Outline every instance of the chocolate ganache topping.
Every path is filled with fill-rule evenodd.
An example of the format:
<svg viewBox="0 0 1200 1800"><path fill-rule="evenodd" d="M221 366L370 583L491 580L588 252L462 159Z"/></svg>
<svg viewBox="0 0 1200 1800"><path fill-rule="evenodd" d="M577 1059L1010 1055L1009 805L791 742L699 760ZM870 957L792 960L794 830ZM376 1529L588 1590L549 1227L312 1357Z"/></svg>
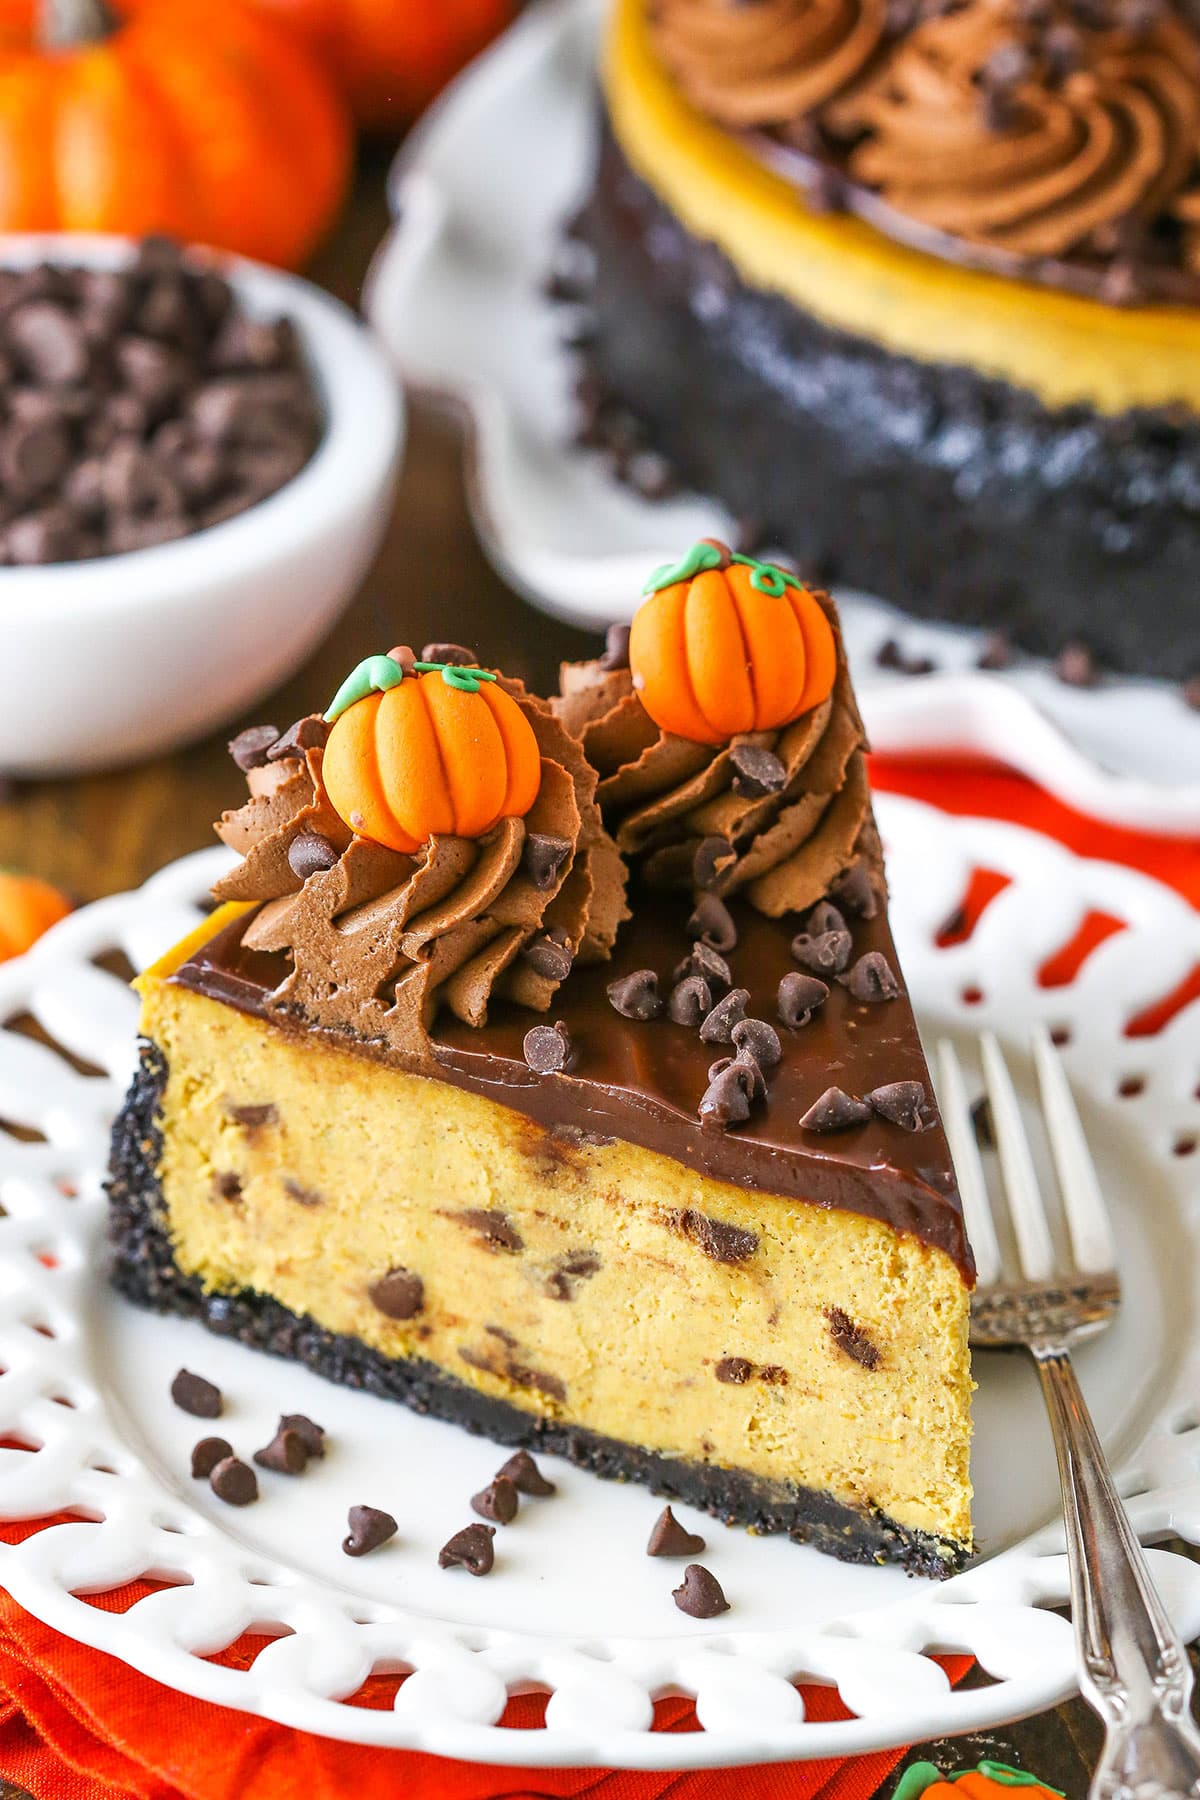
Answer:
<svg viewBox="0 0 1200 1800"><path fill-rule="evenodd" d="M478 1028L495 996L543 1013L573 964L607 959L625 913L625 866L599 816L595 773L547 704L526 693L521 683L487 672L462 672L495 682L529 728L536 765L536 794L521 816L503 815L477 835L437 830L412 850L402 850L351 828L329 798L331 745L327 720L308 718L272 746L251 752L248 802L219 820L217 832L243 859L213 890L216 899L259 903L241 936L248 951L286 953L286 973L264 1002L264 1010L386 1045L403 1062L416 1067L434 1061L428 1032L440 1010ZM395 652L394 669L412 683L436 678L427 664L411 665L411 652ZM381 665L393 659L374 658L354 673ZM373 690L359 680L358 702Z"/></svg>

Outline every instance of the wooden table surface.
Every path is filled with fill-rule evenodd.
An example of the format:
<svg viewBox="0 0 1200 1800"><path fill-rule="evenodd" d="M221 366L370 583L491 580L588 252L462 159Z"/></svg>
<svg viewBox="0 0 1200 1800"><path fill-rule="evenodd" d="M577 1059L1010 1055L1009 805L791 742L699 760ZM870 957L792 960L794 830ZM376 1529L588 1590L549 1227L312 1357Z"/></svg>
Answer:
<svg viewBox="0 0 1200 1800"><path fill-rule="evenodd" d="M110 774L69 781L18 783L0 794L0 864L37 872L82 902L136 885L167 861L213 842L211 823L225 807L236 803L242 781L226 755L225 740L243 725L270 720L282 728L302 713L322 708L359 658L397 642L460 641L545 692L561 658L593 653L596 639L530 610L489 567L472 533L462 479L462 434L457 421L425 401L411 403L405 465L389 530L379 557L339 628L285 689L213 737L157 760ZM943 1768L960 1767L989 1755L1030 1769L1075 1800L1082 1800L1099 1746L1099 1729L1080 1701L991 1735L931 1747ZM383 154L365 151L344 219L310 270L314 278L352 305L356 305L367 263L386 226Z"/></svg>

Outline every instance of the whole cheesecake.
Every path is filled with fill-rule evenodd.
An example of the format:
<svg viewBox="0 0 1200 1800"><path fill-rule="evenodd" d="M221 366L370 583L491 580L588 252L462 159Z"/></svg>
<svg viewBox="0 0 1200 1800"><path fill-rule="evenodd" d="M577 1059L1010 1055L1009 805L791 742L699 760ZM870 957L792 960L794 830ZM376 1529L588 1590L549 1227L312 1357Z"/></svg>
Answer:
<svg viewBox="0 0 1200 1800"><path fill-rule="evenodd" d="M447 645L368 658L322 718L236 740L251 796L218 825L240 861L216 886L217 912L142 978L142 1066L114 1132L111 1183L114 1278L123 1292L346 1382L500 1439L562 1453L599 1474L635 1479L762 1531L783 1531L839 1556L946 1574L970 1552L968 1311L973 1268L952 1168L886 918L886 889L864 772L864 744L831 603L783 571L706 543L657 576L633 626L595 662L569 667L551 704Z"/></svg>
<svg viewBox="0 0 1200 1800"><path fill-rule="evenodd" d="M595 252L587 336L589 435L621 450L640 426L686 482L719 497L755 540L778 544L821 580L869 589L921 616L986 627L1037 653L1077 647L1101 665L1185 682L1200 672L1200 39L1192 14L1152 0L665 0L615 0L602 66L603 118L595 187L571 229Z"/></svg>

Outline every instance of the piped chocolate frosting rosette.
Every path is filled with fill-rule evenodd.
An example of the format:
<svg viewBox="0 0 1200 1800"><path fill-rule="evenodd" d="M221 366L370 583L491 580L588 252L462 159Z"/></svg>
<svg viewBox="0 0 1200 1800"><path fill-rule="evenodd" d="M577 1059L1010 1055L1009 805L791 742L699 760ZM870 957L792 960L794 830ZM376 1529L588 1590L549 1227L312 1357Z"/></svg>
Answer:
<svg viewBox="0 0 1200 1800"><path fill-rule="evenodd" d="M597 775L550 707L495 671L480 669L452 646L430 646L420 661L405 646L365 660L348 678L324 718L306 718L276 741L269 732L245 734L230 747L246 772L251 798L219 821L217 832L244 860L214 887L215 898L260 903L242 938L248 950L288 952L291 970L269 999L269 1010L383 1044L416 1067L436 1056L429 1033L440 1007L472 1026L483 1025L493 995L544 1012L574 962L607 959L624 913L625 871L596 803Z"/></svg>
<svg viewBox="0 0 1200 1800"><path fill-rule="evenodd" d="M607 654L596 662L564 665L555 711L580 742L600 778L596 796L622 853L635 860L649 886L698 890L721 898L738 894L771 918L812 907L856 864L882 890L879 847L871 815L864 763L865 736L846 672L837 620L829 599L786 570L732 552L714 540L702 540L677 563L655 571L629 633L614 627Z"/></svg>

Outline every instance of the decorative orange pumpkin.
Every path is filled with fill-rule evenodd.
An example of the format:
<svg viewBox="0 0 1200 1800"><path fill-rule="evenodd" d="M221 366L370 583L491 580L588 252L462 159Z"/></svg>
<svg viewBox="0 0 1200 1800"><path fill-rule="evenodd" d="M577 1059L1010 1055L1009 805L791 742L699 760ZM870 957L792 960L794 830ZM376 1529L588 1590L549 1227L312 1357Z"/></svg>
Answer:
<svg viewBox="0 0 1200 1800"><path fill-rule="evenodd" d="M678 563L657 569L631 625L629 657L635 687L649 716L666 732L700 743L720 746L738 734L782 727L826 699L836 676L837 650L832 628L820 603L792 573L729 551L715 540L701 540Z"/></svg>
<svg viewBox="0 0 1200 1800"><path fill-rule="evenodd" d="M505 817L524 817L538 796L541 775L540 752L531 726L515 701L488 671L433 663L402 664L392 657L374 656L359 665L341 689L325 717L333 723L323 756L322 779L333 807L354 832L401 852L414 853L435 834L480 837Z"/></svg>
<svg viewBox="0 0 1200 1800"><path fill-rule="evenodd" d="M310 43L341 83L360 122L377 130L399 125L420 111L460 68L508 24L515 12L514 0L254 0L260 11L293 27Z"/></svg>
<svg viewBox="0 0 1200 1800"><path fill-rule="evenodd" d="M986 1758L976 1768L943 1776L935 1764L923 1761L912 1764L904 1771L895 1788L892 1800L962 1800L965 1795L967 1800L1065 1800L1060 1791L1049 1787L1032 1774Z"/></svg>
<svg viewBox="0 0 1200 1800"><path fill-rule="evenodd" d="M0 870L0 963L24 953L47 930L72 910L68 901L54 886L33 876L11 871Z"/></svg>
<svg viewBox="0 0 1200 1800"><path fill-rule="evenodd" d="M290 267L304 260L340 206L349 174L351 129L342 98L307 46L239 0L0 0L0 231L85 230L132 235L160 232Z"/></svg>

